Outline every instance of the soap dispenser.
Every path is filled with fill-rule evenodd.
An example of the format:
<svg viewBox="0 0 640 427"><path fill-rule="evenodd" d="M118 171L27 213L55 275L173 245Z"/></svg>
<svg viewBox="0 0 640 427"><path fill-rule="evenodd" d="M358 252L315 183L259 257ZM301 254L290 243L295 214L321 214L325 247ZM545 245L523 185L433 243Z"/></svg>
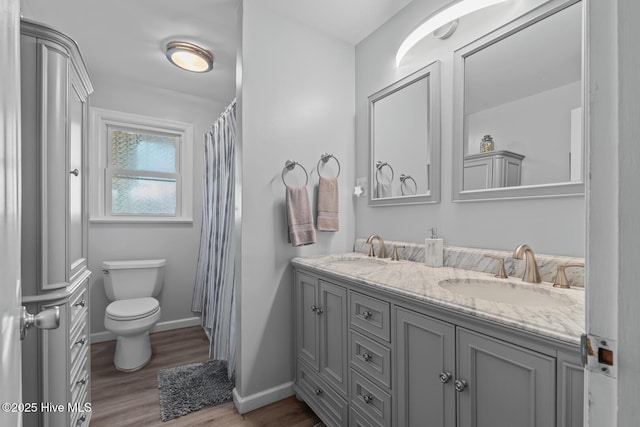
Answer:
<svg viewBox="0 0 640 427"><path fill-rule="evenodd" d="M437 232L437 228L433 227L435 228L431 228L431 238L425 238L425 265L431 267L443 267L443 239L438 237Z"/></svg>

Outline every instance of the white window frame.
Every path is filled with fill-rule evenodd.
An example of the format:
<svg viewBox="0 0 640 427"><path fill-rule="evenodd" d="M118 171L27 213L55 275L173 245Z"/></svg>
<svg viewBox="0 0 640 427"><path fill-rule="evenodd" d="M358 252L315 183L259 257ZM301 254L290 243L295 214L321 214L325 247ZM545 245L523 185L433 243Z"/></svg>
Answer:
<svg viewBox="0 0 640 427"><path fill-rule="evenodd" d="M91 141L89 149L89 179L90 221L106 223L193 223L193 124L173 121L115 111L97 108L91 108ZM136 132L144 132L176 135L179 139L176 155L178 170L176 184L176 216L162 215L132 214L126 215L112 215L111 210L111 175L109 171L109 128L116 128Z"/></svg>

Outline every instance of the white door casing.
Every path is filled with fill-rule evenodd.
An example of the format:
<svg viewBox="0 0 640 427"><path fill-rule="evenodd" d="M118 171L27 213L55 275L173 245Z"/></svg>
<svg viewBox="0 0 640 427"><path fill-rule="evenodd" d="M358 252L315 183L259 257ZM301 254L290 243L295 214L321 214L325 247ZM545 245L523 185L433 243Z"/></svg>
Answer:
<svg viewBox="0 0 640 427"><path fill-rule="evenodd" d="M20 273L20 90L19 10L20 5L18 0L0 0L0 55L3 59L0 63L0 146L0 363L0 425L22 426L22 417L17 405L22 401L20 325L21 302Z"/></svg>

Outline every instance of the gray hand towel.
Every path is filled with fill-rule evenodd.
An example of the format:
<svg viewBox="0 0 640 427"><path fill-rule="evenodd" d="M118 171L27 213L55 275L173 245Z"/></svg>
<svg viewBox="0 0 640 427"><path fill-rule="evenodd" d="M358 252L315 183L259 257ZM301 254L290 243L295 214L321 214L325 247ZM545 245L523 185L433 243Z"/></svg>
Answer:
<svg viewBox="0 0 640 427"><path fill-rule="evenodd" d="M288 224L288 230L289 240L293 246L300 246L315 243L316 237L308 194L307 190L305 186L295 187L287 186L286 191L286 208Z"/></svg>
<svg viewBox="0 0 640 427"><path fill-rule="evenodd" d="M376 196L377 198L381 198L392 197L391 183L377 182L376 185Z"/></svg>
<svg viewBox="0 0 640 427"><path fill-rule="evenodd" d="M339 210L338 185L337 178L320 177L318 190L317 211L317 227L319 231L339 231L339 220L338 216Z"/></svg>

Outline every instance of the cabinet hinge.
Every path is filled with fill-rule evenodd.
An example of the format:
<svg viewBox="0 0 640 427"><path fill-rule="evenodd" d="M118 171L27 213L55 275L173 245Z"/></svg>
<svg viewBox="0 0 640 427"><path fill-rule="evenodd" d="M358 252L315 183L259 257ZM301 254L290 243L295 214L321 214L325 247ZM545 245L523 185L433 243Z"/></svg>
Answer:
<svg viewBox="0 0 640 427"><path fill-rule="evenodd" d="M590 334L583 334L581 337L581 356L583 366L590 371L596 373L600 373L616 379L617 371L617 364L615 358L617 351L617 345L616 341Z"/></svg>

